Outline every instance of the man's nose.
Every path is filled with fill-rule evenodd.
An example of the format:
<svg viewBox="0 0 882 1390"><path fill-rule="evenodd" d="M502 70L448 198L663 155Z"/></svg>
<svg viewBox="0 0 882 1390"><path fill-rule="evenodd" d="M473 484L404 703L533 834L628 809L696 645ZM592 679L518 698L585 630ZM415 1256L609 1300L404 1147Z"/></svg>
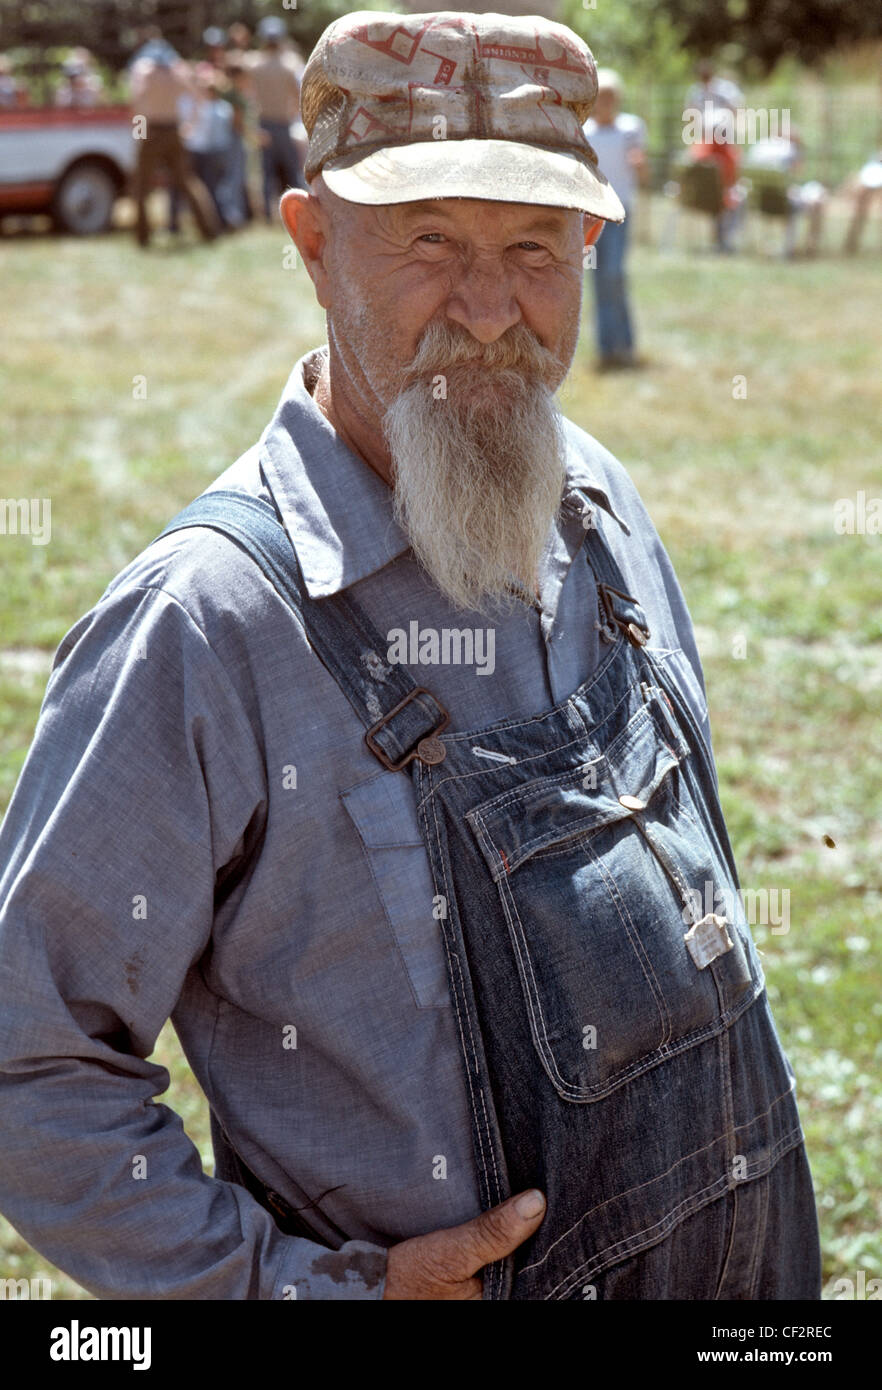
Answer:
<svg viewBox="0 0 882 1390"><path fill-rule="evenodd" d="M481 343L494 342L523 318L513 290L511 278L502 265L475 260L462 269L447 301L446 312L448 318L462 325Z"/></svg>

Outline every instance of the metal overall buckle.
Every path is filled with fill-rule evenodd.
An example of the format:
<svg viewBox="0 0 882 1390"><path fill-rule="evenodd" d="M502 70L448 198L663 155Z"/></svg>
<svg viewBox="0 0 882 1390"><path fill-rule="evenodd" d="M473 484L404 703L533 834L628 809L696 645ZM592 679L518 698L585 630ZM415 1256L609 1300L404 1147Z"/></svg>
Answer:
<svg viewBox="0 0 882 1390"><path fill-rule="evenodd" d="M601 637L608 641L614 640L617 629L622 631L633 646L640 647L645 646L651 634L647 627L619 615L613 600L614 597L640 608L639 602L636 598L605 583L598 583L598 589L606 621L600 628Z"/></svg>
<svg viewBox="0 0 882 1390"><path fill-rule="evenodd" d="M365 743L388 771L399 771L417 756L426 764L432 765L442 762L446 756L446 749L437 735L447 727L450 719L449 712L426 687L417 687L411 691L365 733ZM418 741L413 748L397 761L393 762L375 740L375 736L398 712L419 695L427 695L438 707L443 717L439 723Z"/></svg>

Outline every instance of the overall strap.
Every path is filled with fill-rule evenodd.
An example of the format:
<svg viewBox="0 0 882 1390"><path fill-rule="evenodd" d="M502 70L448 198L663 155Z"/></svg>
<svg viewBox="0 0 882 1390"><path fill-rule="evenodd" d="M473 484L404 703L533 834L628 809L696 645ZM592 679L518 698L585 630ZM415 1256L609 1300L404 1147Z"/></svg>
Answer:
<svg viewBox="0 0 882 1390"><path fill-rule="evenodd" d="M595 577L598 597L598 619L596 623L602 640L606 642L615 641L620 631L635 648L645 646L651 635L646 614L638 599L628 591L620 568L600 529L597 507L584 488L579 488L583 501L583 523L586 531L584 547L585 558Z"/></svg>
<svg viewBox="0 0 882 1390"><path fill-rule="evenodd" d="M599 617L597 624L602 641L613 642L621 631L636 649L645 646L651 635L646 615L636 598L627 592L623 575L598 526L596 509L585 489L579 488L584 504L583 523L586 527L585 555L597 581ZM668 706L676 715L696 760L702 764L704 779L704 810L714 827L734 883L739 884L737 865L719 799L717 770L711 749L697 722L693 711L678 684L663 664L647 653L644 658L654 673L654 682L664 695Z"/></svg>
<svg viewBox="0 0 882 1390"><path fill-rule="evenodd" d="M250 556L294 613L316 654L350 702L367 731L365 741L384 767L396 772L417 756L424 762L438 762L444 755L443 745L432 737L448 725L449 713L426 688L418 686L403 666L386 662L382 653L386 643L359 608L341 592L322 599L304 600L303 578L295 551L274 503L249 493L228 489L217 489L201 494L168 523L156 540L188 527L204 526L228 536Z"/></svg>

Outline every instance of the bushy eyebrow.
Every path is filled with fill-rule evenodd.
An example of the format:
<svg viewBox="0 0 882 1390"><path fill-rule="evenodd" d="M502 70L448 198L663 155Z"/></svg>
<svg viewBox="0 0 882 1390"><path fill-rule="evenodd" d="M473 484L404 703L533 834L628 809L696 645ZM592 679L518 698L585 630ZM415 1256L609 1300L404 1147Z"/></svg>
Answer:
<svg viewBox="0 0 882 1390"><path fill-rule="evenodd" d="M426 216L442 218L449 221L454 219L452 213L442 206L444 202L457 200L422 200L400 205L402 220L405 225ZM516 234L525 239L534 234L553 236L565 235L565 226L556 218L540 215L531 218L522 227L517 230Z"/></svg>

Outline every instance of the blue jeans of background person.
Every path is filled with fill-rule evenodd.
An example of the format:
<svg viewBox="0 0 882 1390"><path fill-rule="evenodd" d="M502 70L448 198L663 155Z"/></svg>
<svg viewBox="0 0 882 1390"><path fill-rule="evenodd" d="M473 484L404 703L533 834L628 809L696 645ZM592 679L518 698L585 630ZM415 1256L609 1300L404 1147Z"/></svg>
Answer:
<svg viewBox="0 0 882 1390"><path fill-rule="evenodd" d="M274 580L301 616L312 646L360 716L388 777L412 776L416 819L401 830L427 847L436 896L425 902L444 944L473 1125L473 1150L483 1210L532 1185L547 1193L547 1212L536 1233L510 1256L485 1266L482 1297L494 1300L819 1300L822 1281L817 1216L790 1066L771 1018L761 963L750 932L719 797L713 758L665 648L648 644L656 620L631 596L595 509L581 555L596 581L600 635L607 648L595 672L564 701L527 719L500 721L470 733L442 732L444 710L404 667L383 662L384 640L349 594L337 593L319 603L305 599L290 548L282 542ZM281 530L269 506L255 527ZM193 505L229 506L218 493ZM273 555L272 536L260 538L263 556Z"/></svg>
<svg viewBox="0 0 882 1390"><path fill-rule="evenodd" d="M261 152L263 175L264 216L269 223L273 220L273 208L286 187L305 188L298 153L287 122L279 122L261 118L260 127L270 138L268 143L262 146Z"/></svg>
<svg viewBox="0 0 882 1390"><path fill-rule="evenodd" d="M230 230L240 227L244 221L240 203L233 144L219 148L196 152L192 156L195 171L205 184L211 194L221 225Z"/></svg>
<svg viewBox="0 0 882 1390"><path fill-rule="evenodd" d="M236 209L241 223L250 222L252 217L247 178L247 154L245 144L241 135L234 133L230 149L229 180L231 191L231 199Z"/></svg>
<svg viewBox="0 0 882 1390"><path fill-rule="evenodd" d="M596 244L596 263L593 273L595 294L597 339L600 358L605 359L615 355L629 357L633 354L634 338L628 302L624 263L626 254L629 224L627 220L621 224L607 222Z"/></svg>
<svg viewBox="0 0 882 1390"><path fill-rule="evenodd" d="M241 226L245 219L240 204L240 191L237 183L238 173L235 161L235 148L231 145L223 148L201 151L189 151L187 157L193 172L209 192L221 228L232 229ZM179 229L181 199L177 189L173 187L170 191L169 230L176 233Z"/></svg>

